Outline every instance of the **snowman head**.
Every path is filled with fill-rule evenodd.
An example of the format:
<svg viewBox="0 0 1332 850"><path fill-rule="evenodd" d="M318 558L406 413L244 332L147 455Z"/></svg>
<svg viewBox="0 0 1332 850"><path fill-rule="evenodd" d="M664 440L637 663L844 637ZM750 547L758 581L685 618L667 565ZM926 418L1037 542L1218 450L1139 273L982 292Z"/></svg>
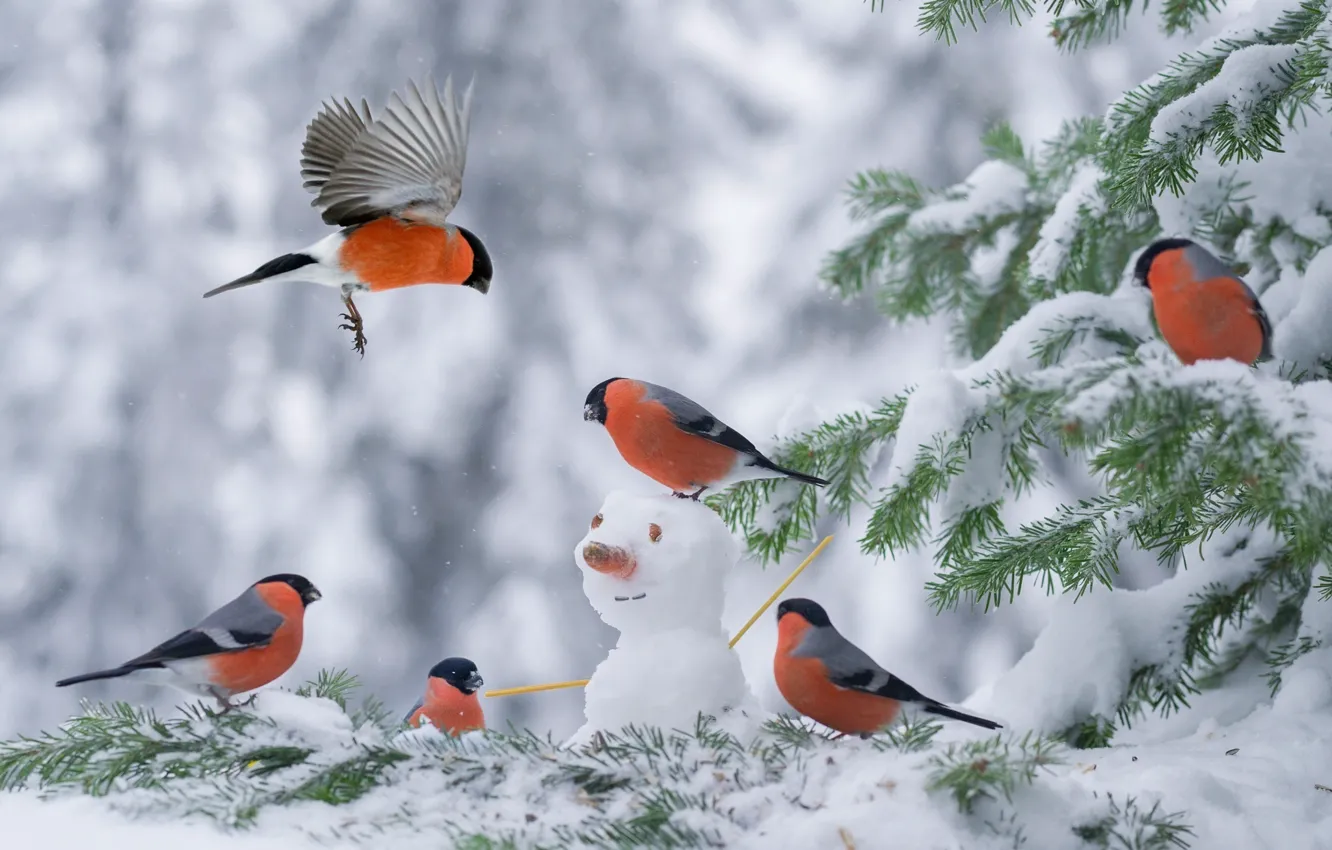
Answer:
<svg viewBox="0 0 1332 850"><path fill-rule="evenodd" d="M617 491L609 494L597 513L590 520L588 532L575 549L575 559L582 573L584 593L603 620L624 635L652 633L677 628L719 629L723 606L724 580L740 553L732 535L714 511L699 503L669 495L647 496Z"/></svg>

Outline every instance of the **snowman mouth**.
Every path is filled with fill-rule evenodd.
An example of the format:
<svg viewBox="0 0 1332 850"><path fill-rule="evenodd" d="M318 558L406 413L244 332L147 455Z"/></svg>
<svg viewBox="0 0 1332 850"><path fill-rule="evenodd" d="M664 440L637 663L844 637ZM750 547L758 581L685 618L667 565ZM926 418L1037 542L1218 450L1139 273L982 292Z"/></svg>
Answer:
<svg viewBox="0 0 1332 850"><path fill-rule="evenodd" d="M613 597L613 600L618 602L639 600L645 598L647 594L645 592L631 597L619 596Z"/></svg>

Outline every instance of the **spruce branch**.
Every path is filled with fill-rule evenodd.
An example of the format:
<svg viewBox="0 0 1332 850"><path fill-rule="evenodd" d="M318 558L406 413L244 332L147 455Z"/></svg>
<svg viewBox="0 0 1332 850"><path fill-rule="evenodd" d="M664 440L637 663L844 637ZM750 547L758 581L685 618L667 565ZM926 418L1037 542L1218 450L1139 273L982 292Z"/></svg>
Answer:
<svg viewBox="0 0 1332 850"><path fill-rule="evenodd" d="M1195 162L1206 146L1212 148L1223 163L1239 159L1261 159L1265 153L1279 152L1283 131L1303 109L1313 105L1315 97L1326 92L1310 74L1323 62L1313 33L1329 12L1324 0L1315 0L1286 11L1276 24L1249 37L1217 39L1198 52L1182 54L1153 79L1126 94L1112 109L1104 142L1105 160L1113 176L1111 187L1115 207L1144 208L1164 189L1178 196L1197 175ZM1220 74L1229 57L1246 48L1272 48L1271 79L1248 81L1253 93L1242 103L1199 99L1194 108L1184 109L1179 105ZM1180 114L1165 139L1151 141L1153 122L1168 107ZM1205 114L1197 114L1206 105Z"/></svg>
<svg viewBox="0 0 1332 850"><path fill-rule="evenodd" d="M1071 4L1065 0L1051 0L1046 5L1055 18L1049 34L1060 49L1073 52L1095 44L1112 40L1118 37L1133 6L1133 0L1106 0L1094 3L1086 0L1074 0Z"/></svg>
<svg viewBox="0 0 1332 850"><path fill-rule="evenodd" d="M933 739L943 728L941 723L922 717L914 719L905 716L901 723L890 727L872 738L873 747L881 751L893 750L905 753L921 752L930 749L933 745Z"/></svg>
<svg viewBox="0 0 1332 850"><path fill-rule="evenodd" d="M1266 660L1270 670L1266 673L1270 695L1275 696L1281 687L1284 672L1301 657L1323 646L1324 642L1309 635L1302 635L1282 644L1271 651Z"/></svg>
<svg viewBox="0 0 1332 850"><path fill-rule="evenodd" d="M1089 845L1107 850L1168 850L1172 848L1186 848L1190 846L1186 837L1194 834L1193 829L1182 821L1183 813L1165 813L1161 809L1159 800L1153 803L1150 809L1143 810L1132 796L1127 796L1122 804L1116 801L1113 795L1107 794L1106 812L1099 818L1074 827L1072 833Z"/></svg>
<svg viewBox="0 0 1332 850"><path fill-rule="evenodd" d="M1005 13L1012 24L1020 24L1024 17L1031 17L1035 11L1034 0L926 0L922 3L917 22L918 28L927 33L933 33L937 39L949 44L957 43L956 25L966 25L977 31L980 23L986 21L986 12L997 7Z"/></svg>
<svg viewBox="0 0 1332 850"><path fill-rule="evenodd" d="M982 605L987 610L1002 603L1006 597L1011 602L1021 592L1028 576L1037 576L1049 594L1061 590L1081 596L1097 584L1110 587L1117 568L1119 544L1128 536L1128 522L1137 514L1134 508L1111 498L1080 501L1076 506L1061 506L1055 515L1023 526L1013 535L984 540L976 549L976 557L945 564L926 588L937 609L953 608L963 599Z"/></svg>
<svg viewBox="0 0 1332 850"><path fill-rule="evenodd" d="M1032 784L1040 771L1062 762L1058 744L1054 740L1029 733L1020 738L995 736L959 744L951 744L941 753L930 758L927 788L932 791L947 791L954 799L961 813L970 814L978 800L983 798L1010 801L1013 793L1019 787Z"/></svg>

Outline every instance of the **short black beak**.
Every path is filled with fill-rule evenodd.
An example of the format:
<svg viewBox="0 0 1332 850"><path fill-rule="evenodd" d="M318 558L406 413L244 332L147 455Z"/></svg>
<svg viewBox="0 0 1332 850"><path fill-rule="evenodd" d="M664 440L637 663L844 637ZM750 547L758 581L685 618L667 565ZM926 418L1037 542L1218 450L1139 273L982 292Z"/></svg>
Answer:
<svg viewBox="0 0 1332 850"><path fill-rule="evenodd" d="M467 689L471 691L476 691L484 686L484 680L478 672L474 672L465 680L464 684Z"/></svg>
<svg viewBox="0 0 1332 850"><path fill-rule="evenodd" d="M593 405L585 405L584 409L583 418L586 421L596 421L596 411Z"/></svg>
<svg viewBox="0 0 1332 850"><path fill-rule="evenodd" d="M318 589L311 586L306 595L306 599L305 600L307 605L312 602L322 599L322 594Z"/></svg>
<svg viewBox="0 0 1332 850"><path fill-rule="evenodd" d="M492 282L488 279L477 279L467 285L483 294L488 294Z"/></svg>

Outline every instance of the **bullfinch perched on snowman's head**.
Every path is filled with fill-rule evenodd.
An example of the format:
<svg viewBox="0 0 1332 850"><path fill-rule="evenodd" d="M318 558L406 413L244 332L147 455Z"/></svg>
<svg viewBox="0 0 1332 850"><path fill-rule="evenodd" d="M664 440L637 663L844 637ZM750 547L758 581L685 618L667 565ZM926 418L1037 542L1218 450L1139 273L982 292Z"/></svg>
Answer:
<svg viewBox="0 0 1332 850"><path fill-rule="evenodd" d="M1171 238L1156 241L1142 252L1135 263L1134 278L1150 292L1157 324L1166 342L1186 366L1201 360L1232 359L1247 364L1271 358L1272 326L1256 295L1244 282L1207 250L1188 239Z"/></svg>
<svg viewBox="0 0 1332 850"><path fill-rule="evenodd" d="M437 663L429 672L424 695L407 713L404 722L411 727L418 727L427 720L436 728L455 737L463 732L485 728L484 714L476 693L485 683L472 660L461 657L449 657Z"/></svg>
<svg viewBox="0 0 1332 850"><path fill-rule="evenodd" d="M139 656L113 668L67 678L56 683L60 687L94 680L127 677L173 686L188 693L215 698L225 712L235 708L229 697L261 687L283 675L297 660L303 641L303 620L306 607L322 595L307 578L294 574L275 574L262 579L196 625Z"/></svg>
<svg viewBox="0 0 1332 850"><path fill-rule="evenodd" d="M821 606L809 599L791 597L778 605L778 641L774 659L774 675L779 690L790 705L801 714L843 734L867 737L891 724L905 707L991 729L1002 728L997 723L952 709L924 695L882 668L867 655L838 632Z"/></svg>
<svg viewBox="0 0 1332 850"><path fill-rule="evenodd" d="M603 424L622 457L631 466L674 492L677 496L697 499L705 489L717 489L739 481L767 478L788 478L820 487L828 484L825 480L776 465L757 450L750 441L690 399L670 389L639 380L617 377L604 380L589 392L584 405L584 420Z"/></svg>
<svg viewBox="0 0 1332 850"><path fill-rule="evenodd" d="M316 195L311 204L321 209L324 222L340 229L305 249L272 259L248 274L205 293L204 298L264 281L307 281L340 289L347 310L342 327L354 333L354 349L364 355L365 343L362 318L351 297L428 283L461 285L487 294L494 271L489 253L475 233L446 220L461 198L470 124L471 84L457 104L450 76L441 95L431 78L421 90L409 82L405 99L394 92L384 113L374 119L364 98L359 112L350 101L326 103L310 124L302 150L301 169L305 188Z"/></svg>

